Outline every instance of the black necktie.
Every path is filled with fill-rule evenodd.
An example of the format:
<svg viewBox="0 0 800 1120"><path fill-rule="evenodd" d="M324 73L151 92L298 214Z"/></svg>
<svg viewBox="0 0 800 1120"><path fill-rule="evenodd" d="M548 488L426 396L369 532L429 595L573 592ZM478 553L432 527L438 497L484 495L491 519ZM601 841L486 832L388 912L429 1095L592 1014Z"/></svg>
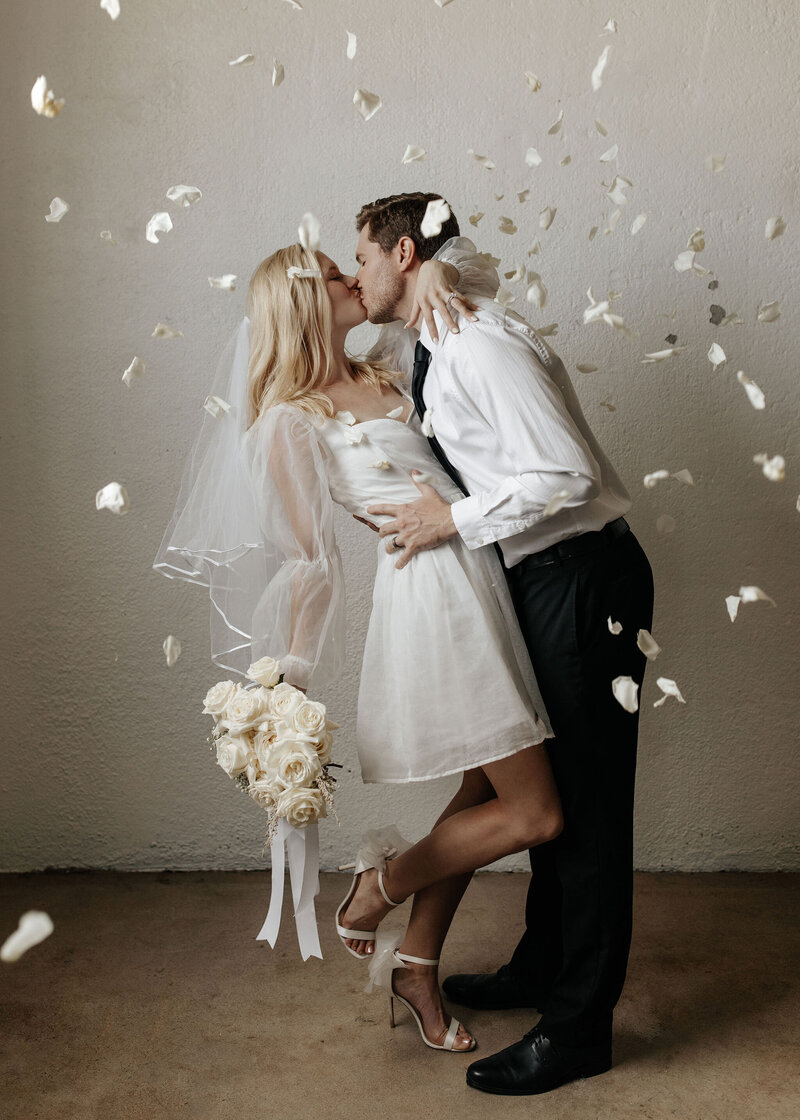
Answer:
<svg viewBox="0 0 800 1120"><path fill-rule="evenodd" d="M413 402L421 421L424 417L425 409L423 394L423 388L429 365L431 353L419 340L415 347L414 364L411 389ZM436 437L433 435L428 437L431 448L439 462L457 487L467 496L468 492L458 472L450 462Z"/></svg>

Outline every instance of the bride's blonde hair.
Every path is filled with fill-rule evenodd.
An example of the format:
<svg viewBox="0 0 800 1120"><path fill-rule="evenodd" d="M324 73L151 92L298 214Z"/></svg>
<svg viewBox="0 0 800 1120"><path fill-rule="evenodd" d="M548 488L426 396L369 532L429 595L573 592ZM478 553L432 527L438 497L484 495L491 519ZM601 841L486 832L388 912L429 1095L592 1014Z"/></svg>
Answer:
<svg viewBox="0 0 800 1120"><path fill-rule="evenodd" d="M247 398L249 427L270 407L282 402L293 402L317 418L333 417L336 411L323 391L333 365L331 305L324 278L291 278L286 273L290 267L319 270L320 266L315 254L297 243L278 250L259 264L250 281L246 311L250 320L250 348ZM395 384L399 376L378 363L349 359L354 375L381 393L384 386Z"/></svg>

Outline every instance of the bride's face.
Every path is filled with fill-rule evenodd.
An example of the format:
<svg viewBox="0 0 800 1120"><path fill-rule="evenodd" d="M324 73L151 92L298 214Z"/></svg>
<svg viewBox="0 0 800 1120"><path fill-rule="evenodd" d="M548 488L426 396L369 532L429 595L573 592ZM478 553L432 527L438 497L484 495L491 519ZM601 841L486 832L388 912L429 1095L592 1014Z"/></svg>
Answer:
<svg viewBox="0 0 800 1120"><path fill-rule="evenodd" d="M361 301L355 277L343 275L334 262L321 251L316 254L326 285L331 304L334 330L349 329L366 321L367 313Z"/></svg>

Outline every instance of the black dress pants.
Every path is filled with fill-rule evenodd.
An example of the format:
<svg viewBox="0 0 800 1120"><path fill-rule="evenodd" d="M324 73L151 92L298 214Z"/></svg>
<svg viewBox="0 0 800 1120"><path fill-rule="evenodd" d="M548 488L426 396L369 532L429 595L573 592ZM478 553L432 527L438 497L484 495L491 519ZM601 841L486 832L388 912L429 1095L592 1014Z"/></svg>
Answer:
<svg viewBox="0 0 800 1120"><path fill-rule="evenodd" d="M505 573L555 736L546 745L563 806L564 828L558 838L529 850L532 875L526 905L526 929L510 961L511 973L539 998L542 1031L555 1043L578 1045L611 1043L612 1014L624 984L632 929L632 838L638 714L626 712L612 695L613 678L630 675L641 686L647 661L636 645L637 630L652 628L653 578L649 561L631 530L614 539L598 537L594 551L538 567L526 559ZM608 618L623 625L618 637L609 631Z"/></svg>

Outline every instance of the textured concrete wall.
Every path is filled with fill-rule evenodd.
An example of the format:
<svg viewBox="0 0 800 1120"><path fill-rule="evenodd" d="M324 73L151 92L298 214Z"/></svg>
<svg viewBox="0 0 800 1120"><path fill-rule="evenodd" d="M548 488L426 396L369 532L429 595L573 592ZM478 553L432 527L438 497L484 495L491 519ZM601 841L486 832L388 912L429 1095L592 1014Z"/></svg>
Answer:
<svg viewBox="0 0 800 1120"><path fill-rule="evenodd" d="M642 868L797 868L797 498L800 481L797 453L797 24L791 3L596 4L411 0L289 3L126 0L115 24L94 4L36 0L6 10L2 81L4 226L2 509L6 564L2 601L6 710L3 722L2 867L241 868L261 866L262 813L214 766L199 701L217 675L208 658L207 603L200 590L168 582L150 570L220 348L242 314L247 278L262 257L293 238L299 216L309 208L323 220L325 250L350 270L354 246L353 217L361 203L404 188L441 190L481 247L502 257L502 272L524 264L540 273L550 293L544 309L528 308L534 325L559 324L551 341L572 372L587 414L634 496L630 521L652 560L658 591L653 633L663 649L644 686L637 811L637 865ZM369 609L373 548L362 527L342 516L339 527L349 584L350 653L342 685L324 698L342 724L335 753L345 767L337 800L342 825L322 823L323 867L333 868L353 851L361 828L395 820L413 838L428 828L453 783L381 788L360 783L353 739L359 659ZM636 334L581 321L589 285L598 299L618 290L614 307ZM94 511L94 492L113 478L128 487L133 509L123 518ZM54 121L33 114L28 91L41 72L67 106ZM701 274L677 272L672 264L697 227L705 232ZM732 625L724 601L743 584L759 584L777 603L744 604ZM633 182L613 233L607 187L618 171ZM199 186L204 198L186 212L165 201L165 189L178 182ZM171 211L176 228L155 246L144 239L145 221L161 208ZM366 123L351 103L358 85L382 95L384 107ZM786 457L786 480L770 482L752 460L759 451ZM692 471L694 487L672 479L645 490L642 476L659 468ZM654 709L659 674L676 680L686 700ZM736 376L740 368L764 390L767 408L755 412ZM661 364L640 363L672 333L684 350ZM135 353L148 362L146 377L127 390L119 378ZM184 655L168 670L160 648L168 632L182 639ZM229 272L241 277L235 294L210 290L206 277ZM592 91L590 74L605 44L612 46L601 89ZM72 206L59 225L43 221L55 194ZM759 305L781 300L783 315L774 323L756 321ZM149 338L159 319L184 332L175 342ZM712 302L741 317L741 324L711 325ZM788 231L769 242L763 228L772 215L783 215ZM407 143L428 149L424 163L400 164ZM717 340L729 361L714 372L705 354ZM285 64L285 83L271 87L272 56ZM359 36L355 60L346 59L346 30ZM539 211L558 208L550 229L538 229ZM227 66L247 50L257 55L251 68ZM497 164L490 172L467 155L470 147ZM728 156L717 174L704 165L711 153ZM511 216L520 232L500 233L499 216ZM538 74L543 88L530 93L523 72ZM619 21L617 34L600 34L609 13ZM530 146L543 157L538 169L524 164ZM672 534L655 528L664 513L676 522ZM598 161L613 143L620 147L617 161ZM634 237L630 225L644 211L648 221ZM577 373L577 362L593 362L597 373ZM547 134L562 109L562 132ZM466 219L485 211L475 232ZM542 253L527 256L538 233Z"/></svg>

